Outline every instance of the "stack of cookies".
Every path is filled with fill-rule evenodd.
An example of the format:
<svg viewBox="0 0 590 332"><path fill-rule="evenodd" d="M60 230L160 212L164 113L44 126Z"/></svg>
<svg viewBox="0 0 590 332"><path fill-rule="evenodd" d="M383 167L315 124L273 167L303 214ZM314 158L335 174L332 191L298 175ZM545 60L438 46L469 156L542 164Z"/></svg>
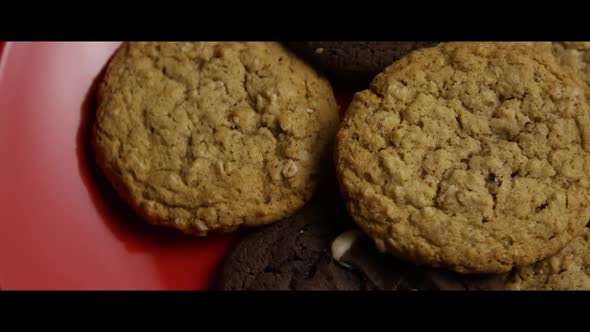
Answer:
<svg viewBox="0 0 590 332"><path fill-rule="evenodd" d="M590 289L590 170L590 104L587 100L590 78L590 43L432 43L428 42L288 43L193 42L189 43L125 43L112 58L99 90L93 145L99 165L122 198L149 222L199 236L239 230L248 233L221 265L214 289L298 290L551 289ZM332 87L348 81L360 87L341 117Z"/></svg>

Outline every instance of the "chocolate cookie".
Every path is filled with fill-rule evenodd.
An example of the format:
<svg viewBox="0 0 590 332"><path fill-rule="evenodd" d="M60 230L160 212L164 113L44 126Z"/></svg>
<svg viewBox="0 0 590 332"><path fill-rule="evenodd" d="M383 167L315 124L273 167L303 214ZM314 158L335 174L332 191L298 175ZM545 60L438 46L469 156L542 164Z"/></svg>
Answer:
<svg viewBox="0 0 590 332"><path fill-rule="evenodd" d="M550 53L511 43L448 43L414 52L398 61L376 77L369 89L356 94L351 102L337 136L336 167L342 190L352 217L374 241L378 249L417 264L449 268L459 272L504 273L516 266L528 265L554 254L580 232L590 218L590 128L590 109L583 92L585 87L572 73L561 68Z"/></svg>
<svg viewBox="0 0 590 332"><path fill-rule="evenodd" d="M373 247L372 243L357 230L341 233L354 226L346 212L343 202L338 200L336 191L324 193L315 198L299 212L290 218L258 230L244 238L225 259L218 274L213 288L219 290L478 290L503 289L502 279L498 276L486 275L461 275L453 272L427 268L420 268L380 253Z"/></svg>
<svg viewBox="0 0 590 332"><path fill-rule="evenodd" d="M121 196L150 223L176 228L190 234L205 235L209 232L229 232L240 226L251 226L271 223L295 212L310 198L320 174L322 160L328 158L338 123L338 108L330 84L307 65L278 43L210 42L169 43L165 42L125 43L116 53L109 65L98 92L98 107L94 129L93 144L98 163Z"/></svg>
<svg viewBox="0 0 590 332"><path fill-rule="evenodd" d="M345 81L345 83L364 83L368 84L373 77L395 61L412 51L420 48L433 46L437 44L436 42L421 41L399 41L395 42L391 41L342 41L338 42L334 41L312 41L310 42L290 42L286 44L303 58L324 72L337 83L340 81Z"/></svg>

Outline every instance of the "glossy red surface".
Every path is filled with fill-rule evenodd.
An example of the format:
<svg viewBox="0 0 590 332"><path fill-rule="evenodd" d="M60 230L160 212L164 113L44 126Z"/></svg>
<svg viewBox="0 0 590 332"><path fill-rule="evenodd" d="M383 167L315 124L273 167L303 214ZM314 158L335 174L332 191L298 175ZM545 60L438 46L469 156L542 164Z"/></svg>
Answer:
<svg viewBox="0 0 590 332"><path fill-rule="evenodd" d="M169 230L144 224L120 201L97 168L88 147L88 129L94 110L92 106L93 83L119 43L45 43L6 43L0 61L0 284L3 289L57 289L64 290L87 289L207 289L216 266L229 248L236 235L201 238L188 237Z"/></svg>

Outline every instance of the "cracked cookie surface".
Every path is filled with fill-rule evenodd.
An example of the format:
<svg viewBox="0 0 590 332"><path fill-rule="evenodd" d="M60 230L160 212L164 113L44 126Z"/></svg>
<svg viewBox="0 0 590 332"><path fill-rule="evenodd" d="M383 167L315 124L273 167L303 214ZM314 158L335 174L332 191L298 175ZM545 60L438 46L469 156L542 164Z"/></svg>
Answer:
<svg viewBox="0 0 590 332"><path fill-rule="evenodd" d="M370 89L357 93L350 105L337 136L335 156L340 186L347 200L347 206L356 223L373 239L378 249L419 264L447 267L459 272L507 272L514 266L527 265L552 255L562 248L584 227L590 216L590 121L588 105L584 97L583 83L557 65L551 53L508 43L445 43L433 48L415 51L386 69L373 80Z"/></svg>
<svg viewBox="0 0 590 332"><path fill-rule="evenodd" d="M590 87L590 42L584 42L581 41L577 42L552 42L552 52L562 66L569 67L577 74L579 78L585 82L588 87Z"/></svg>
<svg viewBox="0 0 590 332"><path fill-rule="evenodd" d="M585 83L587 87L590 87L590 42L586 41L566 42L568 41L560 41L558 42L515 42L516 44L520 44L539 49L544 52L548 51L552 53L558 64L567 70L571 70L577 77Z"/></svg>
<svg viewBox="0 0 590 332"><path fill-rule="evenodd" d="M173 227L194 235L205 235L209 232L229 232L242 225L249 226L268 224L295 212L310 198L321 172L322 159L328 154L338 125L338 108L330 84L313 70L277 43L217 42L190 42L184 43L156 42L123 44L109 64L97 95L98 106L92 144L99 164L119 193L150 223Z"/></svg>
<svg viewBox="0 0 590 332"><path fill-rule="evenodd" d="M486 290L503 289L503 280L500 275L466 275L444 270L418 267L401 261L392 256L379 253L365 236L354 237L348 244L336 239L342 239L341 233L351 227L354 233L358 232L347 213L335 183L333 186L322 185L325 189L292 217L255 231L244 237L224 260L216 276L213 290L324 290L328 291L339 290ZM339 241L340 256L335 258L334 244Z"/></svg>
<svg viewBox="0 0 590 332"><path fill-rule="evenodd" d="M506 288L510 290L590 290L590 229L586 228L580 235L576 237L564 248L554 255L529 266L518 268L512 273L506 284Z"/></svg>

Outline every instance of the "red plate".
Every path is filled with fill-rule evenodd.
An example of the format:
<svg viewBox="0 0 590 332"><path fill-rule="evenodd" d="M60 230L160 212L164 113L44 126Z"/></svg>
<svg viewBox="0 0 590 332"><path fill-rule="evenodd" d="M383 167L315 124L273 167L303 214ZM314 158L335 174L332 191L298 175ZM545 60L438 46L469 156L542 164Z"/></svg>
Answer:
<svg viewBox="0 0 590 332"><path fill-rule="evenodd" d="M89 289L206 289L218 262L228 250L234 236L203 238L193 238L145 224L139 220L121 203L94 164L87 143L88 125L94 110L89 106L93 82L105 65L119 43L6 43L0 62L0 284L3 289L58 289L62 290Z"/></svg>
<svg viewBox="0 0 590 332"><path fill-rule="evenodd" d="M118 289L165 290L169 289L196 290L208 288L217 266L239 235L196 238L182 235L174 231L148 225L140 220L119 199L95 164L88 145L88 128L93 116L92 98L95 82L119 43L0 43L0 288L26 290L87 290ZM346 93L338 100L344 108L348 103L350 94Z"/></svg>

